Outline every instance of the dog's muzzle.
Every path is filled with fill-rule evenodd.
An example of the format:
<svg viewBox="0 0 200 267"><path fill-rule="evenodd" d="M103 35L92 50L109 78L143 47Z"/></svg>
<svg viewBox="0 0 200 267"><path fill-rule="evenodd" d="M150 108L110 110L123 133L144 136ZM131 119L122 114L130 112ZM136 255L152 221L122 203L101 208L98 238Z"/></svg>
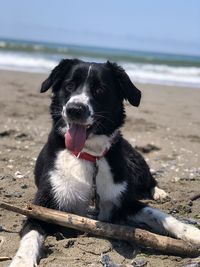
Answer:
<svg viewBox="0 0 200 267"><path fill-rule="evenodd" d="M88 105L86 105L82 103L68 103L66 106L66 115L67 119L69 122L78 123L86 123L87 120L90 115L91 115L90 112Z"/></svg>
<svg viewBox="0 0 200 267"><path fill-rule="evenodd" d="M83 148L85 144L87 138L91 130L93 121L90 110L88 105L80 102L68 102L64 108L64 116L68 126L67 129L65 136L65 144L68 149L72 151L77 152L79 153Z"/></svg>

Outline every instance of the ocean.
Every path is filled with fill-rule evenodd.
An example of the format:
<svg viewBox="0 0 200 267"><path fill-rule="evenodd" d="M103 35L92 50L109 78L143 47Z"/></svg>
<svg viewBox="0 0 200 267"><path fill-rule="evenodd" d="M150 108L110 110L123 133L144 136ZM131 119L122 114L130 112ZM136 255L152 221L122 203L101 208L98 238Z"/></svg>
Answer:
<svg viewBox="0 0 200 267"><path fill-rule="evenodd" d="M87 61L104 62L107 60L114 61L123 66L133 81L141 83L146 83L172 85L179 86L200 88L200 56L196 56L180 55L160 53L146 52L117 49L104 48L85 46L71 45L57 44L41 42L24 41L5 39L0 39L0 69L31 72L46 73L53 69L62 58L79 58Z"/></svg>

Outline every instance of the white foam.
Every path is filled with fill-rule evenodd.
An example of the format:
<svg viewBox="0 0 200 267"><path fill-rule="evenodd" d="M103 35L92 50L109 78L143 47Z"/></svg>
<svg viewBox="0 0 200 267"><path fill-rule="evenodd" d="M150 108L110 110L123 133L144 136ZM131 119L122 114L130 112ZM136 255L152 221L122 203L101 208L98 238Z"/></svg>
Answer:
<svg viewBox="0 0 200 267"><path fill-rule="evenodd" d="M125 68L131 79L135 82L145 83L160 84L173 85L180 86L193 87L200 88L200 67L177 67L165 65L138 63L132 63L122 62L118 64L120 64ZM13 70L19 71L34 72L48 72L54 68L62 57L69 57L65 55L56 56L58 55L35 53L27 53L15 51L0 51L0 69ZM83 57L82 59L88 61L94 61L94 58L87 58ZM102 60L102 61L98 59L100 63L106 60Z"/></svg>
<svg viewBox="0 0 200 267"><path fill-rule="evenodd" d="M181 86L198 87L200 88L200 68L194 67L176 67L164 65L143 64L139 64L125 63L123 65L130 77L135 81L142 83L151 83L173 85Z"/></svg>
<svg viewBox="0 0 200 267"><path fill-rule="evenodd" d="M41 55L30 54L26 53L4 52L0 52L0 69L13 70L21 71L34 72L47 72L55 67L59 60L58 59L56 60L50 59Z"/></svg>

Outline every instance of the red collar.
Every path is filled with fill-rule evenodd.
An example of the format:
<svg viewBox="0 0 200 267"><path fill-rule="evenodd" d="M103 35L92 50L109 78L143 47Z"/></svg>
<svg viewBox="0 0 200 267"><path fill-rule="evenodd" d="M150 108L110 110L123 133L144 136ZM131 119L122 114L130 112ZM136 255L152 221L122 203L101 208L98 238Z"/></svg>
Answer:
<svg viewBox="0 0 200 267"><path fill-rule="evenodd" d="M112 136L110 141L110 145L106 148L102 154L103 155L97 156L95 156L90 154L86 152L82 152L70 151L76 158L85 159L83 160L89 161L94 163L98 161L100 159L104 157L109 150L112 144L116 142L117 139L120 135L119 131L116 131Z"/></svg>
<svg viewBox="0 0 200 267"><path fill-rule="evenodd" d="M80 158L85 160L88 161L95 163L96 162L101 158L105 156L105 155L108 151L108 150L107 148L101 156L95 156L90 154L86 152L79 152L71 151L71 152L76 158Z"/></svg>

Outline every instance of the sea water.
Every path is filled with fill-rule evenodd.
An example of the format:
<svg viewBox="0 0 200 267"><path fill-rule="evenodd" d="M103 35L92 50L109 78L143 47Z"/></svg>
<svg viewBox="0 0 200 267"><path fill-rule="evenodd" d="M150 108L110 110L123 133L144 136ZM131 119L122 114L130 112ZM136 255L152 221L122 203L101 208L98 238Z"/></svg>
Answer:
<svg viewBox="0 0 200 267"><path fill-rule="evenodd" d="M78 58L87 61L104 62L107 60L113 61L123 66L133 81L143 83L161 84L170 85L200 88L200 56L179 55L138 51L125 50L105 48L72 45L56 44L40 42L22 41L16 40L0 39L0 69L32 72L47 73L55 67L62 58Z"/></svg>

